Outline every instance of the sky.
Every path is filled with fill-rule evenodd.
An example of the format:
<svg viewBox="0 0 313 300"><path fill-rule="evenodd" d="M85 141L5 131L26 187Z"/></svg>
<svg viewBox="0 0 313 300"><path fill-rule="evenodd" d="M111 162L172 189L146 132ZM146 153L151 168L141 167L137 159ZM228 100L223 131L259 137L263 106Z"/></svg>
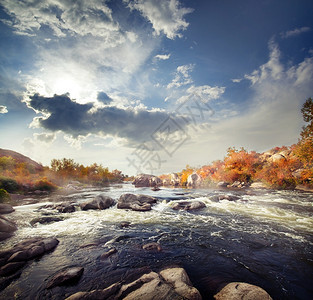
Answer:
<svg viewBox="0 0 313 300"><path fill-rule="evenodd" d="M274 147L297 143L303 122L300 109L306 99L313 96L313 1L309 0L131 0L24 0L20 1L0 0L0 148L14 150L48 166L52 159L73 158L76 162L86 165L97 163L130 175L141 173L160 174L181 171L187 164L198 167L224 157L228 147L243 147L249 151L263 152Z"/></svg>

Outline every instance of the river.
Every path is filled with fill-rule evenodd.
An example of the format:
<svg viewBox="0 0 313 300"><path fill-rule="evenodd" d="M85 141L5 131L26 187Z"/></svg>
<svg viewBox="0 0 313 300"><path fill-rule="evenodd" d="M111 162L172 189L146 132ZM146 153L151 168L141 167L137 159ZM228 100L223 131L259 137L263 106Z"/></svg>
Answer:
<svg viewBox="0 0 313 300"><path fill-rule="evenodd" d="M213 295L227 282L240 281L258 285L264 289L275 299L313 299L313 193L301 191L286 191L251 189L233 191L229 190L164 188L157 192L147 188L136 188L130 183L101 188L86 188L64 197L61 201L72 201L79 203L103 193L117 200L123 193L131 193L151 195L160 199L151 211L141 212L119 209L115 206L105 210L78 211L64 214L53 211L53 215L65 217L63 221L46 224L31 225L29 221L52 212L48 209L39 209L44 205L60 201L60 196L41 197L39 202L14 207L16 211L6 216L16 222L18 229L13 237L2 242L0 248L5 249L25 239L33 237L56 237L60 242L54 251L28 263L19 277L0 293L0 299L62 299L78 291L86 291L98 288L104 288L122 279L133 270L148 267L156 271L166 266L179 265L185 268L193 284L200 292L204 299L213 299ZM84 275L76 285L45 289L48 278L66 266L84 266ZM206 204L206 208L196 211L176 211L171 208L173 202L183 199L200 200ZM162 247L162 252L150 252L142 249L142 245L151 242L159 242ZM234 201L222 200L217 202L213 200L213 196L223 194L238 196L238 200ZM104 260L100 260L100 255L113 247L117 248L117 253ZM120 224L126 220L132 224L126 228L121 228Z"/></svg>

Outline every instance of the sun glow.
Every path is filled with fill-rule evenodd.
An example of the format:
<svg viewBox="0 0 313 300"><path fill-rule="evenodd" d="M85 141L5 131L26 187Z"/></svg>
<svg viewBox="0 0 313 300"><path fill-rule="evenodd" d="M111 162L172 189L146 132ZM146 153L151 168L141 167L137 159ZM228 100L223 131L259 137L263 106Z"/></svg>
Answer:
<svg viewBox="0 0 313 300"><path fill-rule="evenodd" d="M79 97L81 93L81 87L76 80L70 77L59 77L61 78L57 78L53 84L52 83L51 89L54 94L58 94L59 95L69 93L72 99L73 98L79 98Z"/></svg>

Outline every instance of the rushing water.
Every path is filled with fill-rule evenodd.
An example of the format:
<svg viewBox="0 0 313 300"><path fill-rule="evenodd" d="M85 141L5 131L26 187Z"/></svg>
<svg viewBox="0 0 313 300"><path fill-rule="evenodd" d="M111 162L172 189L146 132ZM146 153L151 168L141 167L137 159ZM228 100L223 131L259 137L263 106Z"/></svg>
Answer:
<svg viewBox="0 0 313 300"><path fill-rule="evenodd" d="M22 275L0 293L0 299L63 299L73 293L106 287L115 282L122 280L133 270L148 267L156 271L168 265L179 265L185 268L194 286L198 288L204 299L213 299L213 295L227 282L240 281L257 285L263 288L275 299L313 299L313 217L313 193L297 191L247 190L242 191L191 189L193 190L164 188L156 192L148 188L136 188L129 184L123 184L100 189L88 189L63 197L62 201L73 201L79 203L103 193L115 199L125 193L133 193L151 195L159 199L158 203L149 212L135 212L114 207L101 211L89 210L63 214L53 211L55 215L64 217L64 221L47 224L30 225L31 220L51 212L51 210L39 209L42 205L61 200L54 195L43 199L40 203L17 206L14 213L7 216L16 222L19 229L13 237L2 243L1 248L5 249L24 239L38 236L45 237L57 237L60 242L55 251L29 263L23 270ZM81 279L76 285L59 287L48 290L44 289L48 279L59 270L68 266L82 266L86 269ZM191 212L173 210L171 206L174 202L183 199L200 200L206 204L207 208ZM162 252L151 252L142 250L142 245L151 242L159 242L162 247ZM235 195L240 197L237 201L222 200L218 202L213 201L212 196L221 194ZM119 251L105 260L99 259L100 255L113 247ZM131 226L124 229L119 225L124 221L131 221Z"/></svg>

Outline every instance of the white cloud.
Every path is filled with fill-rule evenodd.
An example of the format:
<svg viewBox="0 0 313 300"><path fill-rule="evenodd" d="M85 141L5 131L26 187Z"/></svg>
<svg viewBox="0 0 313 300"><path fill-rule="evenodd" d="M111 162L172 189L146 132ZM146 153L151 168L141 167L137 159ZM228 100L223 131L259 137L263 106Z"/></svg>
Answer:
<svg viewBox="0 0 313 300"><path fill-rule="evenodd" d="M252 82L252 84L262 81L270 77L276 80L280 79L283 73L284 66L280 63L280 51L277 44L272 40L269 43L269 47L270 53L268 62L260 66L259 69L255 70L250 74L246 74L244 77Z"/></svg>
<svg viewBox="0 0 313 300"><path fill-rule="evenodd" d="M53 133L34 133L33 135L35 140L43 143L49 144L54 143L52 142L56 139L56 135Z"/></svg>
<svg viewBox="0 0 313 300"><path fill-rule="evenodd" d="M177 37L182 37L180 31L184 30L188 27L189 23L184 20L184 16L189 13L193 12L193 9L181 7L181 5L178 0L124 0L128 5L132 9L137 10L151 23L156 35L160 35L162 31L169 39L173 39Z"/></svg>
<svg viewBox="0 0 313 300"><path fill-rule="evenodd" d="M240 83L242 80L242 78L237 78L236 79L232 79L230 80L234 83Z"/></svg>
<svg viewBox="0 0 313 300"><path fill-rule="evenodd" d="M176 71L174 79L167 85L168 90L169 89L174 88L178 88L184 85L187 85L192 83L193 81L190 75L190 72L193 70L194 66L193 64L190 64L186 65L178 66Z"/></svg>
<svg viewBox="0 0 313 300"><path fill-rule="evenodd" d="M12 20L4 20L7 24L12 26L18 34L30 35L34 35L44 26L48 26L52 31L54 36L61 37L75 35L85 36L90 35L100 37L109 42L119 38L119 25L113 20L111 9L100 0L92 0L88 1L78 0L68 0L64 1L60 0L34 1L17 1L3 0L2 5L5 9L7 13L11 16Z"/></svg>
<svg viewBox="0 0 313 300"><path fill-rule="evenodd" d="M171 54L165 54L161 55L163 54L159 54L155 56L156 59L163 60L168 60L170 58Z"/></svg>
<svg viewBox="0 0 313 300"><path fill-rule="evenodd" d="M8 113L7 107L2 105L0 105L0 114L3 114Z"/></svg>
<svg viewBox="0 0 313 300"><path fill-rule="evenodd" d="M302 27L300 28L296 28L293 30L288 31L281 33L281 35L283 38L287 38L297 36L305 32L311 31L311 28L309 27Z"/></svg>

